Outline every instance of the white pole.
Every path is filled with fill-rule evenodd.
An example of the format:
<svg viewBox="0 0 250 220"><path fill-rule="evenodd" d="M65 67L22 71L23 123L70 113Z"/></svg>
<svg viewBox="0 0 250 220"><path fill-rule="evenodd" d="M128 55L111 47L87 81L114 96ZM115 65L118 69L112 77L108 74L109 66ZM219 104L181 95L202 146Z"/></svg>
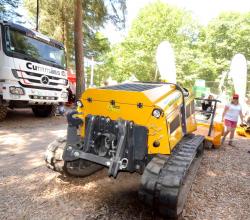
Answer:
<svg viewBox="0 0 250 220"><path fill-rule="evenodd" d="M91 66L91 76L90 83L90 87L93 87L94 85L93 81L94 75L94 59L92 55Z"/></svg>

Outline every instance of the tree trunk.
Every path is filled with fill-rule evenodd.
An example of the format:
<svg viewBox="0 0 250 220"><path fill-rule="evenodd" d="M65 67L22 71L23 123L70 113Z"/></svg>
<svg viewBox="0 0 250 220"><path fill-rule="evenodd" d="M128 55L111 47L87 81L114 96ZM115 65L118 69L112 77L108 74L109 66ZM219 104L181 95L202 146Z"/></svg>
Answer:
<svg viewBox="0 0 250 220"><path fill-rule="evenodd" d="M39 25L39 0L37 0L37 6L36 11L37 9L36 14L36 30L38 33Z"/></svg>
<svg viewBox="0 0 250 220"><path fill-rule="evenodd" d="M69 28L68 19L67 17L64 24L65 36L65 46L66 58L67 68L70 68L72 64L71 64L70 60L71 62L70 57L70 52L69 47L70 49L69 42Z"/></svg>
<svg viewBox="0 0 250 220"><path fill-rule="evenodd" d="M83 18L82 13L83 15L82 6L82 1L80 0L74 0L75 9L74 12L75 12L74 17L74 35L75 51L75 55L76 75L76 98L78 99L80 98L82 93L85 89L84 69L83 50L83 27L82 22Z"/></svg>
<svg viewBox="0 0 250 220"><path fill-rule="evenodd" d="M65 17L63 15L63 13L61 18L62 20L62 40L65 50L66 55L65 56L65 63L67 68L68 68L67 59L67 49L65 41Z"/></svg>

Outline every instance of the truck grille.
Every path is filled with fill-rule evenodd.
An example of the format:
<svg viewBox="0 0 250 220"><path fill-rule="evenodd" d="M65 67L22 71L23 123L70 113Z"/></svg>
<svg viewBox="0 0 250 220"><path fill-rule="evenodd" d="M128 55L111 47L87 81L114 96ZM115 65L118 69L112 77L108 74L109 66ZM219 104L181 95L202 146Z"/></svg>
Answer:
<svg viewBox="0 0 250 220"><path fill-rule="evenodd" d="M41 77L43 74L38 73L30 72L25 71L26 74L32 76ZM61 79L59 77L49 76L48 74L48 78L50 79L57 80Z"/></svg>
<svg viewBox="0 0 250 220"><path fill-rule="evenodd" d="M19 82L24 85L31 88L31 87L35 88L36 87L40 87L44 88L49 89L49 88L58 90L58 89L62 90L61 89L62 86L66 86L64 80L67 80L56 76L54 76L38 73L24 71L16 70L12 70L14 77L20 79L20 81ZM42 78L45 77L47 78L47 83L42 83Z"/></svg>
<svg viewBox="0 0 250 220"><path fill-rule="evenodd" d="M62 90L61 88L56 88L44 87L31 85L27 85L23 84L20 82L18 82L21 86L27 88L31 88L45 90L59 91L63 91Z"/></svg>

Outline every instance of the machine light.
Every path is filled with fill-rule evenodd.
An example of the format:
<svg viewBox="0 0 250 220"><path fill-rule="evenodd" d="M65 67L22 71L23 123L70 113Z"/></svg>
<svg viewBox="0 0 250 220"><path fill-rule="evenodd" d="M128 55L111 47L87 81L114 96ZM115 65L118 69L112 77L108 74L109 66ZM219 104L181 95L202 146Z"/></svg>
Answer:
<svg viewBox="0 0 250 220"><path fill-rule="evenodd" d="M79 99L76 103L78 107L83 107L83 105L81 101Z"/></svg>
<svg viewBox="0 0 250 220"><path fill-rule="evenodd" d="M68 84L68 80L66 79L61 79L62 84L66 86Z"/></svg>
<svg viewBox="0 0 250 220"><path fill-rule="evenodd" d="M23 88L19 87L11 86L9 88L10 93L13 94L20 95L24 95L25 94Z"/></svg>
<svg viewBox="0 0 250 220"><path fill-rule="evenodd" d="M159 117L160 119L160 117L162 113L163 112L159 109L154 109L152 113L153 116L158 119Z"/></svg>
<svg viewBox="0 0 250 220"><path fill-rule="evenodd" d="M68 99L68 95L67 92L62 92L61 97L62 98L66 99L67 97Z"/></svg>

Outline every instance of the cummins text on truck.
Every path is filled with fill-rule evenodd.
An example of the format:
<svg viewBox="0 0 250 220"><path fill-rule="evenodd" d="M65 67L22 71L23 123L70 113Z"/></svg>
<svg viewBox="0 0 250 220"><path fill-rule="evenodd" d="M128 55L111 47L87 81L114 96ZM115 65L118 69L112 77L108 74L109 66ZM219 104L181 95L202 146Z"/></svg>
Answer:
<svg viewBox="0 0 250 220"><path fill-rule="evenodd" d="M18 108L31 107L35 116L46 117L52 115L55 110L55 106L60 102L67 102L67 92L66 88L68 83L65 62L64 45L39 33L16 24L10 22L0 21L0 120L2 120L6 117L8 108Z"/></svg>

